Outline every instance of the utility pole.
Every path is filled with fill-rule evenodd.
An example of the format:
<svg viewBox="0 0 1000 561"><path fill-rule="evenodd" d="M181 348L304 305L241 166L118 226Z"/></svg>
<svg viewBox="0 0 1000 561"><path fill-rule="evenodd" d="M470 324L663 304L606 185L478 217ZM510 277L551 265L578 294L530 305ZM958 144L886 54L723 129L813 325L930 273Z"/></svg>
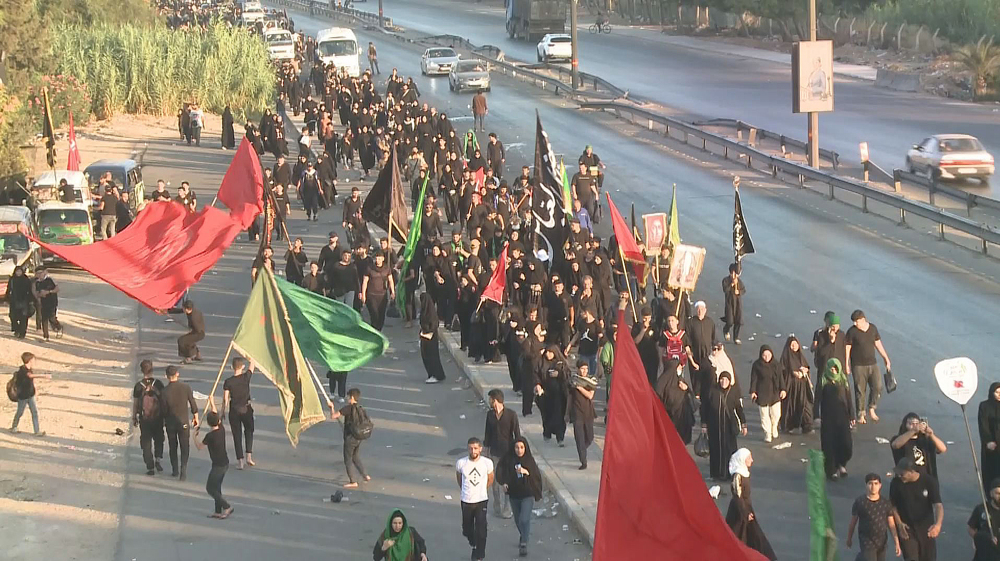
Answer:
<svg viewBox="0 0 1000 561"><path fill-rule="evenodd" d="M571 53L572 87L575 91L579 86L580 82L579 77L577 28L578 8L578 0L570 0L570 15Z"/></svg>
<svg viewBox="0 0 1000 561"><path fill-rule="evenodd" d="M808 133L809 155L808 161L809 165L817 169L820 167L819 150L818 112L808 112ZM816 0L808 0L809 4L809 25L810 41L817 41L817 19Z"/></svg>
<svg viewBox="0 0 1000 561"><path fill-rule="evenodd" d="M379 25L379 29L384 28L384 23L383 0L378 0L378 7Z"/></svg>

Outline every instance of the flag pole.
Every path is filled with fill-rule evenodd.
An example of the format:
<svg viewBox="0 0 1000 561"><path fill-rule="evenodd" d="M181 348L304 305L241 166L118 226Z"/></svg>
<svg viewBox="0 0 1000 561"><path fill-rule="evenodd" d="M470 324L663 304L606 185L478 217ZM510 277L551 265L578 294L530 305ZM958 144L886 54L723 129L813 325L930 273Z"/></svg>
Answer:
<svg viewBox="0 0 1000 561"><path fill-rule="evenodd" d="M214 401L214 393L218 387L221 377L233 348L233 340L231 340L227 349L225 356L222 361L217 376L206 401L206 409L210 403L212 406L212 410L215 410Z"/></svg>
<svg viewBox="0 0 1000 561"><path fill-rule="evenodd" d="M315 371L310 361L306 358L305 362L314 382L315 382L320 389L322 393L328 404L333 403L325 388ZM335 410L332 406L331 410Z"/></svg>
<svg viewBox="0 0 1000 561"><path fill-rule="evenodd" d="M681 289L678 294L676 307L675 308L675 312L674 316L676 317L680 310L682 299L685 293L686 292L682 289ZM679 316L677 319L680 320Z"/></svg>
<svg viewBox="0 0 1000 561"><path fill-rule="evenodd" d="M632 314L635 322L639 321L637 315L635 308L634 300L631 289L631 284L629 280L628 273L625 264L625 257L620 245L619 246L619 251L624 278L625 283L628 291L629 296L629 300L631 304Z"/></svg>
<svg viewBox="0 0 1000 561"><path fill-rule="evenodd" d="M961 403L961 408L963 415L963 419L969 440L972 457L977 476L977 481L984 508L984 512L991 536L994 535L992 522L989 514L989 510L986 496L983 485L981 484L982 476L974 446L970 427L966 411L966 406Z"/></svg>

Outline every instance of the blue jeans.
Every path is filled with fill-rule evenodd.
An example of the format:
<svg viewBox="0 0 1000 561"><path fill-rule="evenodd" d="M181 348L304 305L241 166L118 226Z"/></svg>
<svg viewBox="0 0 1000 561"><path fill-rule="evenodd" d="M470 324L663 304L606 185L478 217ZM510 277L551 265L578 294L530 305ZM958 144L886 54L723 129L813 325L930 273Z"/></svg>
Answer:
<svg viewBox="0 0 1000 561"><path fill-rule="evenodd" d="M519 544L523 545L527 545L529 541L530 528L534 499L532 496L519 499L510 496L509 499L513 512L515 524L520 534L520 539Z"/></svg>
<svg viewBox="0 0 1000 561"><path fill-rule="evenodd" d="M12 429L17 429L20 420L26 405L30 410L33 423L34 432L39 434L39 424L38 411L36 405L35 396L29 398L18 400L17 410L12 423Z"/></svg>

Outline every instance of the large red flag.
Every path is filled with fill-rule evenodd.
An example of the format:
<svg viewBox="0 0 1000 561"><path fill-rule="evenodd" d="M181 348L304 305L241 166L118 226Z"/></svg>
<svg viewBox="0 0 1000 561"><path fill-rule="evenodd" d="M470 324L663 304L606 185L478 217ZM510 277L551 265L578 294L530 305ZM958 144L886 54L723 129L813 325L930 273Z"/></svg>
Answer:
<svg viewBox="0 0 1000 561"><path fill-rule="evenodd" d="M92 244L71 246L40 243L42 247L91 273L156 311L165 310L175 305L188 288L216 263L243 227L223 211L212 207L206 207L197 213L192 213L178 202L150 202L131 224L119 234L107 240Z"/></svg>
<svg viewBox="0 0 1000 561"><path fill-rule="evenodd" d="M235 155L224 177L217 196L219 200L230 209L230 214L234 220L240 223L245 230L263 210L263 180L261 168L258 156L251 143L244 138L237 150Z"/></svg>
<svg viewBox="0 0 1000 561"><path fill-rule="evenodd" d="M482 295L481 300L488 299L503 305L503 296L506 285L506 268L508 244L505 244L504 248L499 257L497 267L493 272L491 278Z"/></svg>
<svg viewBox="0 0 1000 561"><path fill-rule="evenodd" d="M69 126L68 137L69 145L67 171L80 171L80 166L81 158L77 143L72 112L69 112Z"/></svg>
<svg viewBox="0 0 1000 561"><path fill-rule="evenodd" d="M634 270L637 277L642 278L645 276L645 269L646 263L645 258L636 241L633 231L625 222L611 198L610 193L606 193L609 204L609 211L612 218L613 230L619 247L625 259L633 263Z"/></svg>
<svg viewBox="0 0 1000 561"><path fill-rule="evenodd" d="M731 561L765 561L765 557L743 545L730 530L710 495L697 467L649 383L635 344L629 336L616 339L609 420L606 433L595 534L593 561L649 560L664 561L724 560ZM625 325L624 311L619 311L618 324Z"/></svg>

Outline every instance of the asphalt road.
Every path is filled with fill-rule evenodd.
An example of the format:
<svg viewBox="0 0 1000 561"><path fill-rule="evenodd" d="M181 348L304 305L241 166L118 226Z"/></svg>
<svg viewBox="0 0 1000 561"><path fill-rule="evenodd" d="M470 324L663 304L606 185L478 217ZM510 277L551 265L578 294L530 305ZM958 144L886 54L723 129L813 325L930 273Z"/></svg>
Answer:
<svg viewBox="0 0 1000 561"><path fill-rule="evenodd" d="M993 377L989 367L1000 358L995 344L1000 328L994 312L1000 303L997 262L823 198L780 184L746 177L743 192L744 209L758 254L745 260L746 322L743 347L729 347L744 387L760 342L779 347L790 332L807 339L828 308L846 318L854 308L863 308L881 332L902 388L882 401L883 423L857 430L851 479L829 487L840 536L845 532L851 501L864 490L860 475L870 470L885 472L892 466L890 453L874 437L892 437L903 414L912 410L928 416L940 437L954 443L939 461L947 516L939 544L942 555L968 556L971 550L963 525L978 496L958 408L943 402L930 371L938 359L966 354L981 366L980 397ZM414 350L416 336L390 324L386 332L393 346L391 354L352 376L377 411L376 424L384 429L368 444L365 457L375 480L364 493L353 492L346 506L319 502L343 482L338 425L326 424L309 431L298 449L291 450L281 433L274 394L263 382L255 383L254 394L260 406L259 467L249 472L229 472L226 488L238 511L233 520L208 524L201 516L211 508L201 484L207 470L207 456L196 454L187 485L131 474L119 560L201 558L206 556L278 558L294 551L306 559L346 552L353 559L368 552L391 506L414 507L412 523L430 538L436 558L458 559L467 552L458 530L458 505L441 497L455 492L450 466L469 435L481 432L481 419L470 392L451 389L451 384L427 388ZM495 76L487 128L497 131L508 147L508 176L531 158L536 107L557 152L572 158L589 142L609 165L606 187L623 210L634 201L638 214L668 210L670 183L677 183L683 241L707 247L708 259L696 298L708 301L712 317L721 315L720 283L731 256L732 189L727 173L712 162L676 154L610 118L585 115L551 96ZM802 559L808 542L802 443L818 448L818 437L795 437L793 450L776 451L763 447L756 424L745 442L755 452L754 497L760 520L782 559ZM182 372L206 393L248 293L252 247L240 241L191 293L206 314L210 335L202 348L208 362ZM471 125L468 106L472 96L449 93L446 80L419 77L419 48L360 31L359 41L377 41L384 75L393 66L416 79L423 98L456 119L456 130ZM150 177L161 172L176 183L188 177L204 201L219 182L225 163L196 150L159 144L150 149ZM160 364L173 358L180 327L144 313L141 349ZM557 519L535 533L549 542L534 546L538 557L570 560L582 557ZM293 232L306 238L307 252L313 256L341 210L337 206L318 225L292 221ZM492 519L490 550L514 553L516 531ZM310 33L332 24L294 13L297 25ZM357 181L354 176L339 185L342 193ZM427 9L427 16L452 17Z"/></svg>
<svg viewBox="0 0 1000 561"><path fill-rule="evenodd" d="M590 35L584 25L578 34L580 70L600 76L625 89L676 110L689 119L734 118L798 139L806 139L807 118L791 112L791 65L715 53L691 48L684 39L661 35L648 40L613 31L610 35ZM820 115L820 144L856 162L859 158L859 142L868 141L872 160L886 169L903 168L907 149L928 136L941 133L967 133L978 137L992 154L1000 156L1000 115L993 105L968 103L925 94L902 93L874 87L870 82L836 77L834 113ZM503 2L468 3L451 0L397 0L385 5L385 14L399 26L433 34L448 33L464 37L476 44L495 44L516 59L535 62L536 44L507 38ZM997 189L971 182L962 185L972 192L1000 199ZM356 4L360 10L377 11L376 3Z"/></svg>

